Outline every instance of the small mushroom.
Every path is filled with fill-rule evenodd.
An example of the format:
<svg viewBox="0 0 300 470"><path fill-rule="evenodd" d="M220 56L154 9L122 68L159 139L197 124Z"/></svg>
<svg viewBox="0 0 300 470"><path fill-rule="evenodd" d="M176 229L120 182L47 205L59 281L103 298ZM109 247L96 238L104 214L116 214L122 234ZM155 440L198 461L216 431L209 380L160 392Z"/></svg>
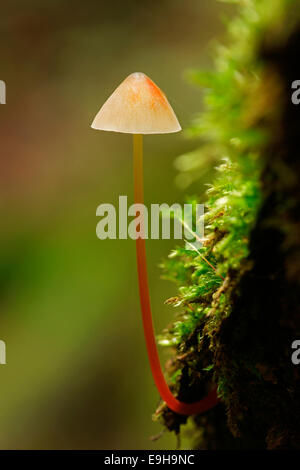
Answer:
<svg viewBox="0 0 300 470"><path fill-rule="evenodd" d="M92 125L93 129L133 134L134 173L135 199L135 204L143 204L143 134L156 134L171 133L180 131L181 127L175 114L165 95L149 77L139 71L128 76L112 94L104 104L94 119ZM146 258L145 239L141 235L136 240L136 247L139 289L143 323L146 345L153 378L161 397L170 409L177 413L185 415L198 414L206 411L215 406L218 402L216 390L211 391L205 398L193 403L182 402L175 398L167 384L162 370L156 345L153 325L149 291Z"/></svg>

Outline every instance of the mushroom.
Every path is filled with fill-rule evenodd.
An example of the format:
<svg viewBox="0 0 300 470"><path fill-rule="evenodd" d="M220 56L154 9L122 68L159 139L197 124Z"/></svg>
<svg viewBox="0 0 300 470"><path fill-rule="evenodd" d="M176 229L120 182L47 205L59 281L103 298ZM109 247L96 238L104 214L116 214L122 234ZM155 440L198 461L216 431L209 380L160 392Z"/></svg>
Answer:
<svg viewBox="0 0 300 470"><path fill-rule="evenodd" d="M171 133L180 131L181 127L174 112L165 95L153 81L143 73L133 73L126 78L112 94L104 104L96 116L92 124L93 129L133 134L134 174L134 191L136 204L143 204L143 134L156 134ZM145 240L140 230L139 236L136 240L136 248L139 288L143 325L147 349L151 369L154 380L161 397L170 409L177 413L184 415L198 414L208 410L216 405L218 401L216 390L211 391L205 398L193 403L182 402L175 398L167 384L162 370L156 345L152 317L148 282L146 258Z"/></svg>

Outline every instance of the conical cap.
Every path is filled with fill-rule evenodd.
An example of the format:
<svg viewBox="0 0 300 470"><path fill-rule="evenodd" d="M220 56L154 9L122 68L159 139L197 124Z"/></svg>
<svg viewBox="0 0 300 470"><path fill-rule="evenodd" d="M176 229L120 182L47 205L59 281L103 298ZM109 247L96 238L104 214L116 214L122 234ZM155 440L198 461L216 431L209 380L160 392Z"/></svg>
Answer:
<svg viewBox="0 0 300 470"><path fill-rule="evenodd" d="M180 131L181 127L175 114L165 95L149 77L142 73L137 72L130 75L121 83L104 104L96 116L91 127L98 130L102 130L136 134L150 134L171 133Z"/></svg>

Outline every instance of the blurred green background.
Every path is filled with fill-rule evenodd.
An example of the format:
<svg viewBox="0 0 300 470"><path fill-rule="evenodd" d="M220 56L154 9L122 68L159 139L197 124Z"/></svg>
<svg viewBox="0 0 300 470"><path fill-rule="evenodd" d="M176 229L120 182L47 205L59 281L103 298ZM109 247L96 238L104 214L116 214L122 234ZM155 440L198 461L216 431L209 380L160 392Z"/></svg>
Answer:
<svg viewBox="0 0 300 470"><path fill-rule="evenodd" d="M99 241L96 237L96 207L103 202L117 204L119 195L128 195L129 205L133 202L131 136L90 130L90 123L100 107L117 85L130 73L140 70L150 76L166 93L183 127L187 126L195 113L201 109L201 94L184 80L184 72L190 67L210 67L207 47L211 40L223 36L222 14L231 14L230 6L210 0L147 0L121 1L13 0L1 6L0 31L0 78L7 84L7 105L0 105L1 179L0 190L1 230L0 257L0 336L7 344L7 365L0 365L0 449L175 449L177 443L174 435L166 434L154 442L148 438L160 432L161 426L150 419L159 400L149 369L141 324L136 275L134 242L130 240ZM185 139L182 133L145 138L145 203L182 201L185 194L174 185L176 173L173 164L175 156L193 149L195 143ZM175 287L160 279L159 263L175 243L161 240L147 242L150 283L156 331L160 331L172 318L173 310L162 303L175 293ZM163 351L162 362L168 357Z"/></svg>

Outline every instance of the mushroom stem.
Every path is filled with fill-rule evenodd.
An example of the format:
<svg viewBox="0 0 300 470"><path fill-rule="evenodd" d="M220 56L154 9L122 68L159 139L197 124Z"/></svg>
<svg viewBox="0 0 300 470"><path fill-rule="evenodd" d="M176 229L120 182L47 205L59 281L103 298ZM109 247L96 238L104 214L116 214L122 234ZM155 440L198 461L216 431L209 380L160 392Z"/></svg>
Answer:
<svg viewBox="0 0 300 470"><path fill-rule="evenodd" d="M148 356L153 377L157 388L161 397L170 409L179 414L185 415L189 415L202 413L214 407L218 402L217 394L215 389L204 398L199 401L192 403L184 403L175 398L169 388L164 377L160 363L155 337L152 316L148 281L145 240L140 232L140 237L136 239L136 252L140 300L144 332ZM143 204L144 200L143 193L143 136L140 134L133 134L133 141L134 165L134 192L136 204ZM142 230L143 223L139 229ZM139 216L143 217L143 213Z"/></svg>

